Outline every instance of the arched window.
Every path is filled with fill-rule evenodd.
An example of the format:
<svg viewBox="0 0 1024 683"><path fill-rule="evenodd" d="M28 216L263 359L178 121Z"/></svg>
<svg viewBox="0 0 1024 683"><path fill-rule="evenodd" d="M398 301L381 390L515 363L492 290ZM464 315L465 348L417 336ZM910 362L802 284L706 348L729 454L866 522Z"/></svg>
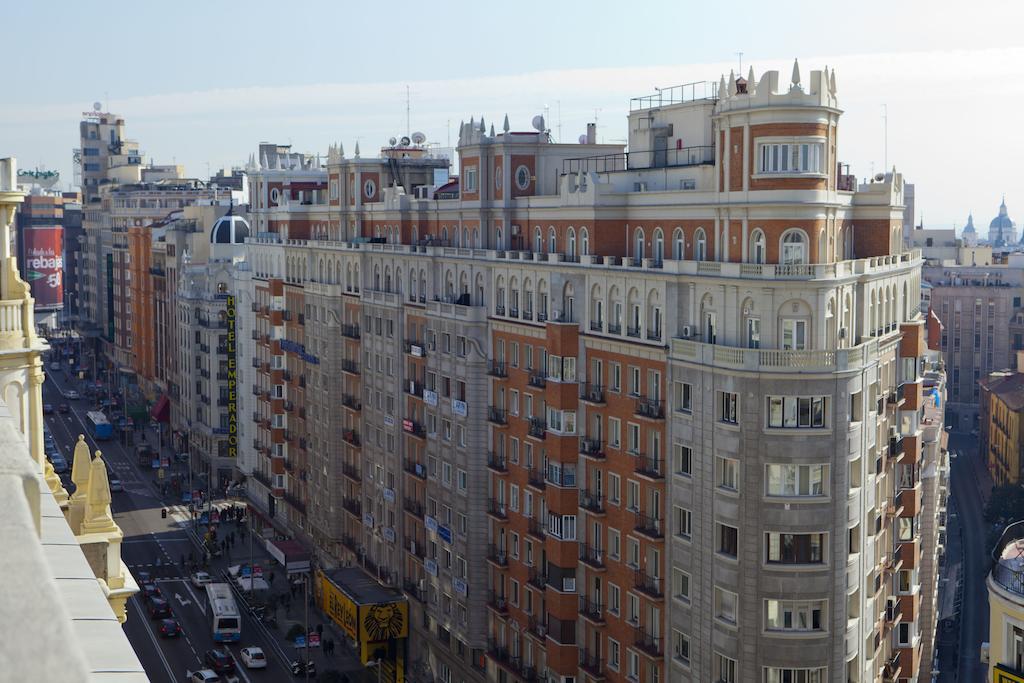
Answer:
<svg viewBox="0 0 1024 683"><path fill-rule="evenodd" d="M548 253L557 253L557 242L555 229L552 225L550 228L549 226L548 241Z"/></svg>
<svg viewBox="0 0 1024 683"><path fill-rule="evenodd" d="M634 234L634 240L635 244L634 253L634 257L635 261L640 262L645 256L645 236L643 230L638 228Z"/></svg>
<svg viewBox="0 0 1024 683"><path fill-rule="evenodd" d="M536 226L534 232L534 240L533 251L536 253L542 253L542 243L541 230L539 226Z"/></svg>
<svg viewBox="0 0 1024 683"><path fill-rule="evenodd" d="M684 234L681 228L676 228L673 234L673 259L678 260L683 260L684 256Z"/></svg>
<svg viewBox="0 0 1024 683"><path fill-rule="evenodd" d="M380 268L379 264L374 266L373 283L373 289L379 291L380 287L381 279Z"/></svg>
<svg viewBox="0 0 1024 683"><path fill-rule="evenodd" d="M801 264L806 263L807 255L807 242L806 237L803 231L798 229L793 229L785 232L781 239L781 257L780 262L783 264Z"/></svg>
<svg viewBox="0 0 1024 683"><path fill-rule="evenodd" d="M703 228L699 228L695 233L694 242L694 260L699 261L705 261L707 257L707 249L706 236Z"/></svg>
<svg viewBox="0 0 1024 683"><path fill-rule="evenodd" d="M503 231L499 226L496 230L496 243L495 248L499 250L504 250L503 237Z"/></svg>
<svg viewBox="0 0 1024 683"><path fill-rule="evenodd" d="M567 246L566 251L569 261L576 261L576 234L574 228L569 227L567 233Z"/></svg>
<svg viewBox="0 0 1024 683"><path fill-rule="evenodd" d="M412 243L414 244L418 243L419 238L418 235L418 228L417 226L413 226L411 235Z"/></svg>
<svg viewBox="0 0 1024 683"><path fill-rule="evenodd" d="M580 253L583 257L589 255L589 235L588 231L585 227L581 228L580 237Z"/></svg>
<svg viewBox="0 0 1024 683"><path fill-rule="evenodd" d="M467 248L471 246L469 235L469 229L464 227L462 231L462 245L460 246Z"/></svg>
<svg viewBox="0 0 1024 683"><path fill-rule="evenodd" d="M442 241L447 247L448 238L449 240L449 235L447 226L443 226L441 236L442 234Z"/></svg>
<svg viewBox="0 0 1024 683"><path fill-rule="evenodd" d="M655 230L653 245L653 257L656 263L660 265L664 259L664 239L662 230L659 228Z"/></svg>
<svg viewBox="0 0 1024 683"><path fill-rule="evenodd" d="M757 229L752 234L750 240L750 247L749 262L756 264L764 264L766 261L766 240L763 230Z"/></svg>

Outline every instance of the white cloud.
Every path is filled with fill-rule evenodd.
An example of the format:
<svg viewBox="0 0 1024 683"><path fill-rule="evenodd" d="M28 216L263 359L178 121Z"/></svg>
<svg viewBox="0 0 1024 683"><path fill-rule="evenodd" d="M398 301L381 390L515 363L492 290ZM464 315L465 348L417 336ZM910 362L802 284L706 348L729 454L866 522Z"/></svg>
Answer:
<svg viewBox="0 0 1024 683"><path fill-rule="evenodd" d="M855 55L812 56L800 61L804 73L828 65L837 69L839 104L846 111L840 125L840 157L861 178L882 168L884 158L882 103L888 107L888 160L918 186L918 208L929 225L962 223L972 208L982 224L1005 190L1009 207L1024 216L1024 194L1014 201L1015 160L1024 152L1024 137L1017 133L1011 113L1024 104L1024 47ZM119 99L110 108L126 116L129 134L159 163L174 158L193 174L204 173L207 161L214 167L242 162L261 140L292 141L298 149L323 152L330 143L341 139L349 150L358 138L365 153L391 136L405 132L405 82L368 84L327 83L311 85L244 87ZM429 138L444 145L462 118L481 117L498 127L507 112L515 129L528 129L530 118L548 105L550 127L562 125L562 140L573 140L597 114L603 139L624 139L630 97L653 93L653 87L698 80L716 80L734 64L709 63L631 68L563 69L489 78L442 79L412 82L412 128L426 131ZM9 106L0 111L0 149L21 153L23 166L43 159L69 176L70 148L77 145L77 123L83 106L70 104L29 107ZM754 62L756 75L773 67L787 80L792 62Z"/></svg>

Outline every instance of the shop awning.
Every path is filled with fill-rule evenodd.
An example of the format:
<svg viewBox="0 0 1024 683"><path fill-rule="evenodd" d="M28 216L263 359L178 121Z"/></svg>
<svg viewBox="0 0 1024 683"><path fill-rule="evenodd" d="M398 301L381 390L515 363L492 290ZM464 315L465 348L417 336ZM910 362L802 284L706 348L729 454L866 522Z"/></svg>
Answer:
<svg viewBox="0 0 1024 683"><path fill-rule="evenodd" d="M288 574L307 572L310 570L310 555L300 543L294 540L275 540L267 539L265 544L267 550L280 564L284 566Z"/></svg>
<svg viewBox="0 0 1024 683"><path fill-rule="evenodd" d="M150 416L156 421L165 423L169 422L169 411L170 409L169 400L166 394L160 397L150 412Z"/></svg>

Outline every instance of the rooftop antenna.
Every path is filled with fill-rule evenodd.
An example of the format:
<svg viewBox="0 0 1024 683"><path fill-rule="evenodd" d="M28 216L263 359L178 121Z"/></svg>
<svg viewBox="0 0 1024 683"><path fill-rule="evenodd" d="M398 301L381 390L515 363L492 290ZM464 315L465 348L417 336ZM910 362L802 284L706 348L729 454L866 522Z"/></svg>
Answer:
<svg viewBox="0 0 1024 683"><path fill-rule="evenodd" d="M882 116L883 120L884 136L884 168L887 169L889 168L887 155L887 104L883 102L882 106L883 110L883 114Z"/></svg>
<svg viewBox="0 0 1024 683"><path fill-rule="evenodd" d="M410 117L410 88L408 84L406 86L406 123L407 131L406 135L408 136L411 134Z"/></svg>
<svg viewBox="0 0 1024 683"><path fill-rule="evenodd" d="M734 53L738 56L739 62L739 68L737 72L738 74L742 74L742 59L744 54L745 53L741 51Z"/></svg>
<svg viewBox="0 0 1024 683"><path fill-rule="evenodd" d="M557 125L558 133L558 141L561 142L562 132L562 128L561 111L560 100L556 101L558 113L558 127Z"/></svg>
<svg viewBox="0 0 1024 683"><path fill-rule="evenodd" d="M600 108L595 108L594 113L595 137L595 142L597 142L596 135L599 130L598 119L599 112L604 110Z"/></svg>

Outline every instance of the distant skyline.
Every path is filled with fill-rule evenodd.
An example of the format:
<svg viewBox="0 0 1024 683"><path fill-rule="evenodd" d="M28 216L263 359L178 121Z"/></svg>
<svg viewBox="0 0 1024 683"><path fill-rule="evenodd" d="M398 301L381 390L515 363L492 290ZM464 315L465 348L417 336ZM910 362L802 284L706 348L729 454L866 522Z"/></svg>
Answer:
<svg viewBox="0 0 1024 683"><path fill-rule="evenodd" d="M654 2L641 14L619 3L594 1L585 9L545 6L543 17L477 2L447 2L442 11L423 12L423 5L400 2L353 12L333 3L314 3L286 16L278 3L252 2L241 13L237 5L178 2L173 7L117 1L106 3L102 15L76 3L60 9L25 2L8 9L10 22L32 28L6 32L13 54L21 56L0 112L0 156L15 155L24 169L39 166L59 170L66 187L81 114L97 100L126 119L128 136L139 141L147 162L183 164L189 176L205 177L223 167L242 165L261 141L292 143L295 150L326 154L327 146L340 140L350 156L358 139L364 155L374 154L391 137L406 134L406 85L411 91L411 127L443 146L456 137L459 120L482 117L499 127L506 112L514 129L529 129L530 119L547 108L549 126L560 141L574 141L596 117L602 142L625 141L629 99L678 83L717 79L743 63L742 76L752 64L756 75L775 68L786 83L796 56L805 75L826 65L836 68L841 119L838 157L860 180L894 165L916 186L917 224L923 215L925 227L963 227L971 210L979 233L984 236L1004 194L1011 217L1024 218L1024 197L1015 163L1024 153L1024 136L1015 132L1011 114L1024 104L1024 37L1019 33L1024 7L1012 2L973 2L968 10L937 8L935 3L861 3L851 6L801 2L778 6L742 2L721 8Z"/></svg>

